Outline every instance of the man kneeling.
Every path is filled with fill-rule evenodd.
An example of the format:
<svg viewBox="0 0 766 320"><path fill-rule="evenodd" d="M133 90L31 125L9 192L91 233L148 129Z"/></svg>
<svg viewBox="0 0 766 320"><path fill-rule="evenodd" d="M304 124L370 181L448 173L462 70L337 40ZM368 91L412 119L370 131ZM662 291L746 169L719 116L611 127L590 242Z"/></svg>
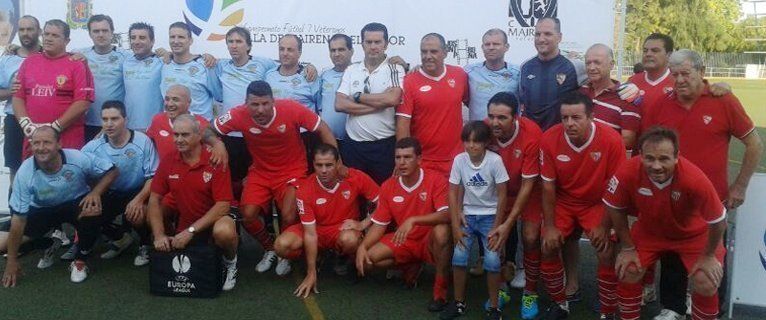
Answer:
<svg viewBox="0 0 766 320"><path fill-rule="evenodd" d="M388 268L396 266L404 269L404 279L408 286L414 287L423 262L436 264L436 276L433 289L433 299L427 309L432 312L442 311L446 303L449 271L452 254L450 236L450 216L447 211L448 207L448 183L442 174L421 168L422 150L420 143L416 139L407 137L397 141L395 148L395 171L397 175L385 181L381 187L378 205L371 218L373 223L356 253L356 267L361 276L373 268ZM387 227L392 221L397 227L395 232L386 233Z"/></svg>
<svg viewBox="0 0 766 320"><path fill-rule="evenodd" d="M348 173L344 178L338 173L340 164L338 151L334 146L327 144L319 144L313 151L313 165L315 173L297 183L296 199L299 216L301 223L290 226L276 239L275 250L278 256L287 259L296 259L305 251L307 266L307 275L294 293L300 297L307 297L312 291L317 292L316 263L318 249L327 250L335 250L340 256L349 256L355 253L361 241L361 233L370 223L368 218L363 222L357 221L360 217L359 209L362 204L362 199L372 202L377 200L379 187L368 175L356 169L348 169Z"/></svg>
<svg viewBox="0 0 766 320"><path fill-rule="evenodd" d="M232 290L236 283L238 234L235 221L229 214L230 202L233 198L229 173L210 164L211 153L201 145L202 136L199 123L192 115L178 115L173 122L174 140L178 152L169 154L162 159L152 182L148 213L148 219L154 238L154 246L156 250L166 252L176 249L183 249L193 243L207 243L211 241L223 250L226 273L226 280L223 286L223 290ZM170 194L175 200L175 210L168 207L162 202L162 198Z"/></svg>
<svg viewBox="0 0 766 320"><path fill-rule="evenodd" d="M610 181L602 201L606 203L622 248L616 259L616 270L619 278L618 295L621 319L639 319L642 296L642 280L646 267L654 264L663 253L677 253L687 270L692 284L692 319L717 319L719 308L717 290L723 276L722 264L725 251L722 241L726 225L726 211L711 182L699 168L678 154L678 139L675 133L668 129L655 127L643 135L639 141L642 156L632 158L620 167ZM627 212L637 212L638 218L629 231L627 219Z"/></svg>

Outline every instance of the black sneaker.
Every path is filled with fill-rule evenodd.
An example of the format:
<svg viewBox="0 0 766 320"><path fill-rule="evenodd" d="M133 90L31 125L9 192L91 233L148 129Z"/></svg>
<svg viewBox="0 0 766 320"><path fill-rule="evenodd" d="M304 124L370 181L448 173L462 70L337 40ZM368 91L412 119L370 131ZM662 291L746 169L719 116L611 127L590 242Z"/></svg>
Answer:
<svg viewBox="0 0 766 320"><path fill-rule="evenodd" d="M443 310L447 306L447 302L443 299L437 299L431 301L428 306L428 311L431 312L439 312Z"/></svg>
<svg viewBox="0 0 766 320"><path fill-rule="evenodd" d="M566 299L570 304L573 303L580 302L582 299L580 289L579 289L574 292L574 293L566 295Z"/></svg>
<svg viewBox="0 0 766 320"><path fill-rule="evenodd" d="M444 310L439 314L439 319L444 320L455 319L465 314L466 306L464 302L453 301L452 303L448 304Z"/></svg>
<svg viewBox="0 0 766 320"><path fill-rule="evenodd" d="M495 308L490 308L490 309L486 311L484 320L501 320L502 318L502 313L499 309Z"/></svg>
<svg viewBox="0 0 766 320"><path fill-rule="evenodd" d="M566 310L562 309L560 305L555 303L553 305L548 308L544 314L540 319L549 320L557 320L566 319L568 316L569 312Z"/></svg>

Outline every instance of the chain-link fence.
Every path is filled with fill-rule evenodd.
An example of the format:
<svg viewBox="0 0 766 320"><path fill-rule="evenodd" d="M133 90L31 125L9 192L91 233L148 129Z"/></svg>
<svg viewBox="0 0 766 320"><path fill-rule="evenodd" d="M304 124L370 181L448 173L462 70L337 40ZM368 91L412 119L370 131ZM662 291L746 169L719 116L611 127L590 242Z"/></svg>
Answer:
<svg viewBox="0 0 766 320"><path fill-rule="evenodd" d="M766 79L766 52L762 53L700 53L706 67L706 77L716 77L745 78L747 74L747 65L759 65L762 67L756 69L755 74L749 76L764 79ZM633 74L633 69L635 64L641 62L642 53L638 52L626 52L624 56L624 60L622 68L622 76L629 76ZM613 71L613 75L617 75L617 66Z"/></svg>

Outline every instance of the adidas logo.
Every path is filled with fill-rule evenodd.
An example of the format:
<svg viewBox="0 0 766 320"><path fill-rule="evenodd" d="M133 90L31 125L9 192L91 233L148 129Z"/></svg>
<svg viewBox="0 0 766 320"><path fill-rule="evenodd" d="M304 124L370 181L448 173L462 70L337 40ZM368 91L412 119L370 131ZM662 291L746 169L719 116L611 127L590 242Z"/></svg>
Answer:
<svg viewBox="0 0 766 320"><path fill-rule="evenodd" d="M477 187L481 187L488 186L488 182L483 179L480 174L481 173L476 173L466 184L466 186Z"/></svg>

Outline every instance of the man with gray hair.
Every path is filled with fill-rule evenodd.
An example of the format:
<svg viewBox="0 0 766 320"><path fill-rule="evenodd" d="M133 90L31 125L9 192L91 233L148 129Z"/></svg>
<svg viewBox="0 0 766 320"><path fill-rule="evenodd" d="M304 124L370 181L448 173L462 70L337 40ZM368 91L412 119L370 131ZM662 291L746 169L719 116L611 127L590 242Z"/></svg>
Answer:
<svg viewBox="0 0 766 320"><path fill-rule="evenodd" d="M646 116L647 127L658 125L675 129L679 135L681 155L699 167L708 177L728 210L734 210L744 202L747 187L763 152L762 142L752 121L737 98L731 93L720 96L712 95L710 84L704 79L705 67L701 55L691 50L683 49L675 52L670 56L669 65L671 74L675 80L673 92L659 101L653 113ZM745 146L745 151L741 160L742 165L732 184L728 184L728 165L729 143L732 136L740 140ZM718 304L716 300L716 310L701 310L707 313L714 311L718 312ZM721 283L719 288L726 288L725 283Z"/></svg>

